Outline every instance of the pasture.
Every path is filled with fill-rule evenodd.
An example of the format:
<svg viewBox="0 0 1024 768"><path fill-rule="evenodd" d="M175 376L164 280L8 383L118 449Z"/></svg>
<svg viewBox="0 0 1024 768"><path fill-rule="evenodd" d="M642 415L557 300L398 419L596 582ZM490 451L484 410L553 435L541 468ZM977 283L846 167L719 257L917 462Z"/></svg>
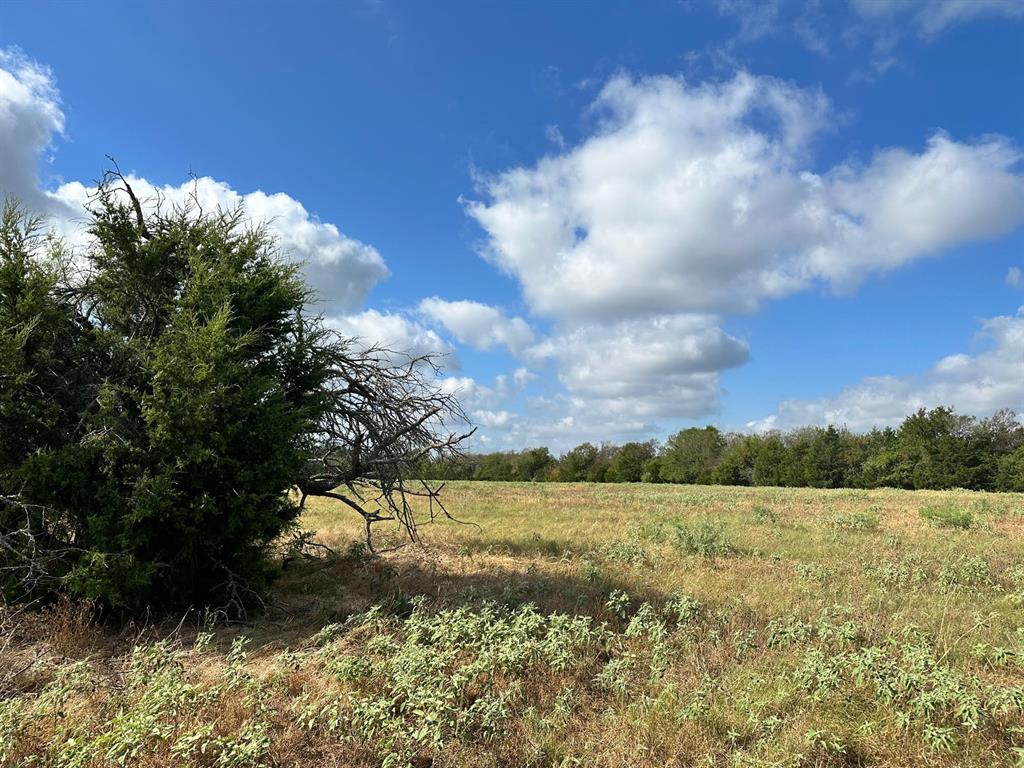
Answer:
<svg viewBox="0 0 1024 768"><path fill-rule="evenodd" d="M422 543L369 559L357 550L362 524L337 503L313 498L302 522L332 551L284 552L284 568L263 612L244 623L225 624L215 612L104 630L91 624L83 611L60 605L42 614L8 612L0 618L0 764L16 766L487 766L1024 766L1024 494L791 489L653 485L462 483L447 488L448 508L466 524L439 522L421 527Z"/></svg>

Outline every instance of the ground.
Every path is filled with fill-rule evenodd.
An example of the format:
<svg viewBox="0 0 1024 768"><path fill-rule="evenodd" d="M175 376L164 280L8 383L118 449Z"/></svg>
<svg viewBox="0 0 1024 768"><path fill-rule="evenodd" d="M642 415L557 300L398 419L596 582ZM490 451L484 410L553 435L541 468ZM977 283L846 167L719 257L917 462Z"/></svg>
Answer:
<svg viewBox="0 0 1024 768"><path fill-rule="evenodd" d="M58 766L667 766L1023 766L1024 751L1024 495L1006 494L591 484L452 483L447 505L465 524L438 522L421 528L423 543L370 559L357 552L360 525L338 503L312 500L302 522L337 554L290 555L264 612L241 624L196 614L116 629L91 626L84 610L63 605L43 614L6 612L0 623L0 764Z"/></svg>

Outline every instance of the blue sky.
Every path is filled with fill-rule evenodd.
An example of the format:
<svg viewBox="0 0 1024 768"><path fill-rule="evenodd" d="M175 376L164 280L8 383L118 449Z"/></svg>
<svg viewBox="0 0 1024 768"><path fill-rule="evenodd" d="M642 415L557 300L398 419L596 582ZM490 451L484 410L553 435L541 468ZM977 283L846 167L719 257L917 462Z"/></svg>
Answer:
<svg viewBox="0 0 1024 768"><path fill-rule="evenodd" d="M182 194L193 171L210 202L245 205L254 218L271 218L289 256L305 261L329 316L344 332L402 347L449 354L445 386L460 392L481 428L479 447L547 444L558 450L584 440L661 437L683 425L711 422L735 430L835 421L859 429L892 422L915 407L945 403L980 416L1001 407L1024 408L1024 282L1013 269L1024 267L1024 102L1024 0L865 0L826 2L399 3L381 2L273 4L6 3L0 11L0 192L23 198L78 244L81 200L112 154L146 191Z"/></svg>

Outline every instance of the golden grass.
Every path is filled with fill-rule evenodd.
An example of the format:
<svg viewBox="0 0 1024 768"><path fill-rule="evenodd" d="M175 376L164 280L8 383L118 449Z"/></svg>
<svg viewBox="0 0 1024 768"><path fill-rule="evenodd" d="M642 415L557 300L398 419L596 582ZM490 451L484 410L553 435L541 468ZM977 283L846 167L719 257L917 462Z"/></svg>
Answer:
<svg viewBox="0 0 1024 768"><path fill-rule="evenodd" d="M0 622L0 763L7 765L388 766L1024 766L1024 494L569 484L452 483L448 507L470 526L441 522L421 528L424 543L369 560L349 554L362 527L336 503L312 499L303 522L341 556L294 562L284 571L264 614L250 623L226 625L191 615L183 621L111 631L92 627L70 607ZM921 508L944 506L972 513L968 530L944 528L921 519ZM561 636L556 614L585 617L576 641Z"/></svg>

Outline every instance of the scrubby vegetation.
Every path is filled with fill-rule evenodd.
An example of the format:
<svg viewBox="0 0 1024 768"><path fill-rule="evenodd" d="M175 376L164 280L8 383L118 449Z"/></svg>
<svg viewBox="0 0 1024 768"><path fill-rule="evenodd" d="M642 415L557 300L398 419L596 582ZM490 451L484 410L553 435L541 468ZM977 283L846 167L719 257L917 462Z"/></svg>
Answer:
<svg viewBox="0 0 1024 768"><path fill-rule="evenodd" d="M333 499L311 499L302 522L339 555L297 556L269 595L267 613L251 623L226 623L220 614L190 612L171 620L116 629L95 626L83 608L61 603L41 614L5 612L0 623L0 764L43 766L617 766L1021 766L1024 746L1024 495L1008 494L643 485L455 483L450 492L461 513L482 527L443 525L422 529L427 545L367 559L359 523L338 515ZM970 510L971 527L936 525L929 510Z"/></svg>
<svg viewBox="0 0 1024 768"><path fill-rule="evenodd" d="M951 408L939 407L909 415L898 429L876 429L862 435L836 426L800 428L786 433L775 431L764 434L723 434L713 426L680 430L659 447L655 442L594 445L586 442L555 458L547 448L459 456L431 463L424 469L430 476L457 479L526 481L657 482L729 485L834 488L865 488L888 487L922 490L960 488L997 491L1024 491L1024 430L1015 413L1004 410L982 420L956 414Z"/></svg>
<svg viewBox="0 0 1024 768"><path fill-rule="evenodd" d="M405 501L408 483L437 503L436 487L418 480L415 470L422 458L448 455L462 438L448 428L462 419L457 401L437 388L431 358L396 359L383 350L357 350L308 308L316 298L293 263L281 257L265 229L248 224L242 211L203 211L197 202L178 208L136 198L126 178L115 170L104 177L90 203L90 245L77 255L45 232L45 224L8 201L0 218L0 599L33 604L64 596L87 599L123 616L198 604L240 613L259 601L274 572L274 549L295 526L301 506L288 490L298 485L303 495L329 494L363 517L366 547L372 547L371 523L396 519L415 540L416 521ZM447 513L434 503L430 515Z"/></svg>

